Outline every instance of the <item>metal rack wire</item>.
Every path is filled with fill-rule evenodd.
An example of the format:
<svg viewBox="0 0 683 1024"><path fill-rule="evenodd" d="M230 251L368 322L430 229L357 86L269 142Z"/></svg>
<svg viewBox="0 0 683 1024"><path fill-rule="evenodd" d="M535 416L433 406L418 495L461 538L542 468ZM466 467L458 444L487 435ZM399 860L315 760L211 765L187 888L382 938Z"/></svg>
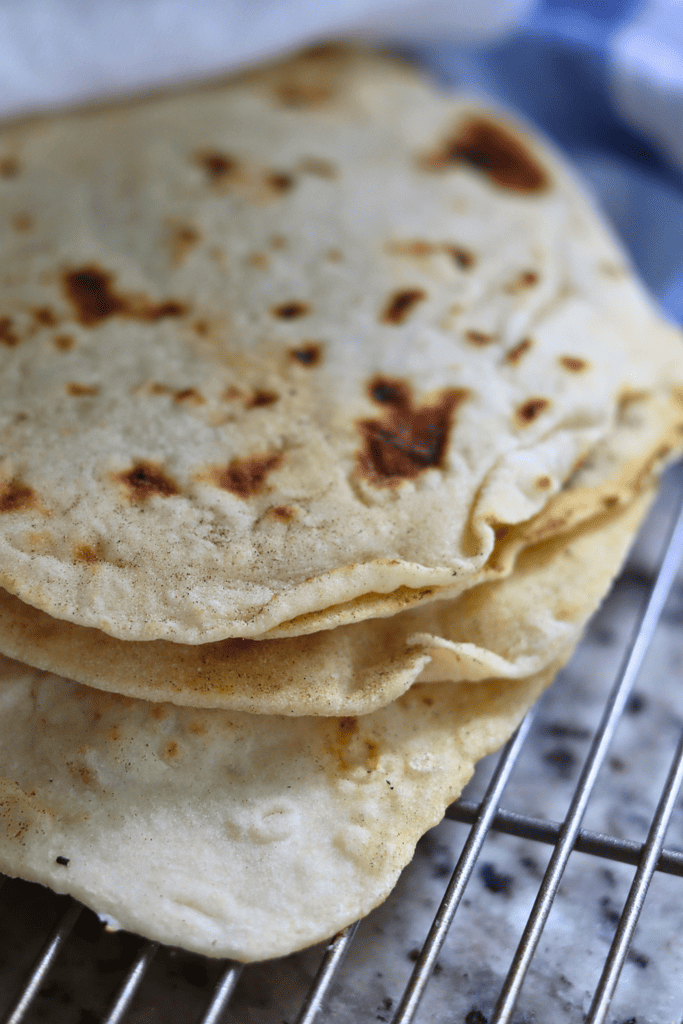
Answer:
<svg viewBox="0 0 683 1024"><path fill-rule="evenodd" d="M606 1022L610 1005L651 880L655 872L683 876L683 851L664 848L664 839L683 779L683 740L681 736L644 843L581 828L582 821L601 768L663 610L683 554L683 473L670 475L669 496L677 489L677 500L671 503L669 538L602 712L602 718L594 733L564 820L558 822L505 809L500 805L511 774L535 722L532 710L500 755L482 800L461 799L448 810L447 819L472 826L421 950L415 951L415 965L401 995L385 1001L386 1016L374 1015L395 1024L420 1021L420 1004L438 962L438 957L489 834L495 831L552 847L552 853L491 1017L473 1009L463 1021L492 1024L513 1023L516 1004L572 851L584 852L607 862L637 866L623 910L615 915L613 939L590 1003L581 1018L588 1024ZM32 1017L32 1008L83 915L93 915L73 901L55 897L58 911L56 924L14 993L0 993L0 1006L5 1006L3 1024L58 1019L43 1011ZM316 968L310 953L306 968L314 977L307 987L300 982L296 1024L325 1021L328 997L340 977L340 968L359 928L355 924L334 938L323 951ZM212 1024L239 1019L231 1015L231 1000L241 977L248 979L251 968L227 962L205 962L213 968L205 971L187 1018L173 1014L178 1023ZM120 1024L131 1019L135 998L143 991L160 948L155 942L138 943L103 1013L81 1012L81 1024ZM333 1013L334 1021L358 1019ZM550 1006L548 1019L556 1019Z"/></svg>

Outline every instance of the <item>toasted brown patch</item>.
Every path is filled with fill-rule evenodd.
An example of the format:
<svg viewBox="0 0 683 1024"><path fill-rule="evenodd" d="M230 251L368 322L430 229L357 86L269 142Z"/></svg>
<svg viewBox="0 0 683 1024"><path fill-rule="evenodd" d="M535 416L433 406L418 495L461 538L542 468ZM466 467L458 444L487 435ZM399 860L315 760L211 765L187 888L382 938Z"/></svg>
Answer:
<svg viewBox="0 0 683 1024"><path fill-rule="evenodd" d="M322 178L331 180L338 176L338 168L332 163L324 159L312 157L302 159L299 165L300 171Z"/></svg>
<svg viewBox="0 0 683 1024"><path fill-rule="evenodd" d="M71 335L61 334L54 337L53 342L56 348L62 351L69 351L75 346L75 340Z"/></svg>
<svg viewBox="0 0 683 1024"><path fill-rule="evenodd" d="M19 511L37 507L36 496L32 488L15 479L0 484L0 513Z"/></svg>
<svg viewBox="0 0 683 1024"><path fill-rule="evenodd" d="M358 732L359 726L357 717L340 717L337 722L338 728L338 742L343 746L348 744L354 734Z"/></svg>
<svg viewBox="0 0 683 1024"><path fill-rule="evenodd" d="M203 395L196 388L185 388L175 392L174 397L174 401L177 403L199 405L204 404L205 400Z"/></svg>
<svg viewBox="0 0 683 1024"><path fill-rule="evenodd" d="M432 152L421 157L418 162L422 169L434 172L446 171L455 165L464 163L485 175L493 183L503 188L522 193L540 192L548 188L550 181L549 176L535 156L509 128L501 123L481 118L474 118L461 125L455 136L445 140Z"/></svg>
<svg viewBox="0 0 683 1024"><path fill-rule="evenodd" d="M283 522L290 522L295 516L295 511L292 507L284 505L277 506L272 506L267 513L271 517Z"/></svg>
<svg viewBox="0 0 683 1024"><path fill-rule="evenodd" d="M0 343L1 343L9 347L14 347L19 344L20 340L13 327L13 321L11 317L2 317L0 320Z"/></svg>
<svg viewBox="0 0 683 1024"><path fill-rule="evenodd" d="M19 175L21 168L20 164L17 158L13 156L8 156L0 158L0 178L10 179L15 178Z"/></svg>
<svg viewBox="0 0 683 1024"><path fill-rule="evenodd" d="M513 365L518 363L523 355L532 347L532 341L528 338L524 338L512 349L505 355L505 362Z"/></svg>
<svg viewBox="0 0 683 1024"><path fill-rule="evenodd" d="M271 310L273 315L279 318L289 320L300 318L310 312L309 304L299 301L291 301L275 307Z"/></svg>
<svg viewBox="0 0 683 1024"><path fill-rule="evenodd" d="M193 155L194 162L198 164L204 171L210 180L215 183L221 183L235 174L239 166L238 161L234 158L224 153L220 153L215 151L201 151Z"/></svg>
<svg viewBox="0 0 683 1024"><path fill-rule="evenodd" d="M380 317L382 323L395 325L402 324L406 320L417 303L426 298L426 292L419 288L400 290L391 296Z"/></svg>
<svg viewBox="0 0 683 1024"><path fill-rule="evenodd" d="M495 336L487 333L475 330L469 330L465 332L465 337L468 342L479 347L485 346L491 343L495 340Z"/></svg>
<svg viewBox="0 0 683 1024"><path fill-rule="evenodd" d="M532 422L544 411L550 406L549 400L542 398L531 398L517 409L516 418L520 424L526 425Z"/></svg>
<svg viewBox="0 0 683 1024"><path fill-rule="evenodd" d="M442 466L445 457L454 411L469 395L465 389L446 389L434 405L417 406L413 404L410 387L403 381L377 377L369 383L369 393L374 401L386 407L383 420L365 420L358 424L364 445L358 455L357 472L379 486L396 486L401 480L414 478L429 468Z"/></svg>
<svg viewBox="0 0 683 1024"><path fill-rule="evenodd" d="M204 320L198 320L193 324L193 328L196 334L201 337L204 337L208 335L210 327L208 321Z"/></svg>
<svg viewBox="0 0 683 1024"><path fill-rule="evenodd" d="M544 475L539 477L535 481L535 487L540 490L546 490L552 486L552 482L549 476Z"/></svg>
<svg viewBox="0 0 683 1024"><path fill-rule="evenodd" d="M33 229L35 223L33 217L27 213L18 213L13 218L11 223L14 230L19 233L24 233Z"/></svg>
<svg viewBox="0 0 683 1024"><path fill-rule="evenodd" d="M55 326L58 322L58 318L54 311L48 307L39 307L32 311L35 322L42 326Z"/></svg>
<svg viewBox="0 0 683 1024"><path fill-rule="evenodd" d="M232 401L243 397L243 392L239 389L234 386L230 386L226 388L222 395L223 400L228 401Z"/></svg>
<svg viewBox="0 0 683 1024"><path fill-rule="evenodd" d="M268 474L281 464L282 457L278 454L233 459L225 469L215 469L212 474L212 478L215 484L241 498L248 498L257 494L262 488Z"/></svg>
<svg viewBox="0 0 683 1024"><path fill-rule="evenodd" d="M193 224L169 222L166 243L170 251L171 259L174 266L182 265L190 251L200 242L201 238L199 230Z"/></svg>
<svg viewBox="0 0 683 1024"><path fill-rule="evenodd" d="M179 752L179 748L178 743L174 740L170 740L166 742L163 751L165 756L172 759L177 757Z"/></svg>
<svg viewBox="0 0 683 1024"><path fill-rule="evenodd" d="M275 91L275 96L279 103L288 107L308 107L317 106L329 101L332 96L332 90L329 85L303 80L293 80L279 83Z"/></svg>
<svg viewBox="0 0 683 1024"><path fill-rule="evenodd" d="M100 390L99 386L91 385L86 385L72 382L67 384L66 390L69 395L76 397L89 397L96 396Z"/></svg>
<svg viewBox="0 0 683 1024"><path fill-rule="evenodd" d="M318 365L322 356L322 345L315 343L309 343L289 350L289 355L292 360L308 367L312 367Z"/></svg>
<svg viewBox="0 0 683 1024"><path fill-rule="evenodd" d="M167 497L179 494L180 490L174 481L166 475L161 467L148 461L139 461L125 473L117 474L115 479L127 488L131 500L138 502L143 501L153 496L162 496Z"/></svg>
<svg viewBox="0 0 683 1024"><path fill-rule="evenodd" d="M343 256L342 251L336 248L332 248L327 251L326 256L327 260L331 262L339 262L343 261Z"/></svg>
<svg viewBox="0 0 683 1024"><path fill-rule="evenodd" d="M264 390L256 390L246 402L246 408L254 408L272 405L279 400L279 395L275 392Z"/></svg>
<svg viewBox="0 0 683 1024"><path fill-rule="evenodd" d="M522 272L512 281L504 289L507 293L514 294L518 293L532 287L538 283L539 279L538 272L528 270Z"/></svg>
<svg viewBox="0 0 683 1024"><path fill-rule="evenodd" d="M460 246L448 245L445 249L457 265L462 269L470 269L476 264L476 259L472 252Z"/></svg>
<svg viewBox="0 0 683 1024"><path fill-rule="evenodd" d="M289 191L295 186L295 180L293 176L285 172L275 171L266 176L265 182L269 189L278 194L281 194Z"/></svg>
<svg viewBox="0 0 683 1024"><path fill-rule="evenodd" d="M158 303L151 303L147 300L137 296L127 296L117 293L113 286L114 275L100 269L93 265L89 265L66 272L63 276L63 285L66 296L74 308L77 320L85 326L93 326L113 316L123 316L141 321L155 322L165 318L182 316L186 310L183 304L175 300L169 300Z"/></svg>
<svg viewBox="0 0 683 1024"><path fill-rule="evenodd" d="M391 255L404 256L416 258L424 258L434 254L439 248L433 243L421 240L408 240L406 241L394 241L390 242L386 245L386 249Z"/></svg>
<svg viewBox="0 0 683 1024"><path fill-rule="evenodd" d="M245 261L248 266L258 269L267 269L270 263L270 258L267 253L256 252L247 256Z"/></svg>
<svg viewBox="0 0 683 1024"><path fill-rule="evenodd" d="M102 552L99 546L95 547L85 543L74 545L73 552L74 560L88 564L94 564L102 560Z"/></svg>
<svg viewBox="0 0 683 1024"><path fill-rule="evenodd" d="M281 250L286 248L288 244L287 239L283 235L279 234L273 234L270 239L270 243L271 247L277 250Z"/></svg>
<svg viewBox="0 0 683 1024"><path fill-rule="evenodd" d="M587 361L581 358L572 356L563 356L559 358L560 364L566 369L575 373L580 373L587 369L589 365Z"/></svg>

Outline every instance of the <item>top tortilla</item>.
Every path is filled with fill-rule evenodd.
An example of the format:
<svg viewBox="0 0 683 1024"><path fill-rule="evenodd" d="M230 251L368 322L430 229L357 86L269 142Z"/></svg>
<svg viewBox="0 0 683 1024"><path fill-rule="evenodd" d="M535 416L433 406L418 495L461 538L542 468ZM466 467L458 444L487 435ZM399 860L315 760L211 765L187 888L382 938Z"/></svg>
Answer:
<svg viewBox="0 0 683 1024"><path fill-rule="evenodd" d="M265 634L298 618L304 631L325 626L324 610L355 602L354 617L378 613L373 595L474 582L493 551L496 527L529 521L558 493L576 465L609 435L625 393L652 393L665 408L683 378L679 335L661 322L590 202L557 156L521 129L469 100L441 96L399 64L360 51L327 51L305 55L226 84L177 96L40 120L6 129L0 140L0 253L0 586L46 613L129 640L163 639L192 644Z"/></svg>

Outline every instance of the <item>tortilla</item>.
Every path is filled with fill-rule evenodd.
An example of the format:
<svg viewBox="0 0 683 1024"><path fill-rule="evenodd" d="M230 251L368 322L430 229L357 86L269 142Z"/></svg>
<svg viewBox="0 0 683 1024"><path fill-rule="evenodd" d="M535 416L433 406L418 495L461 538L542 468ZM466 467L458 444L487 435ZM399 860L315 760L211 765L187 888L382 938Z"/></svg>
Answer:
<svg viewBox="0 0 683 1024"><path fill-rule="evenodd" d="M394 612L393 594L475 583L494 552L496 529L532 520L614 427L620 403L635 388L670 409L683 374L679 335L660 320L590 201L557 155L519 126L473 101L442 96L403 66L360 50L311 53L211 89L25 122L3 130L0 149L14 171L0 182L0 586L45 613L131 641L162 639L189 644L264 635L282 625L305 631L345 619Z"/></svg>
<svg viewBox="0 0 683 1024"><path fill-rule="evenodd" d="M210 956L249 961L283 955L323 939L366 913L388 895L421 834L437 822L473 772L474 762L504 742L556 669L513 683L496 681L460 686L419 684L389 706L360 718L277 718L155 704L98 691L0 659L0 870L70 893L118 926Z"/></svg>
<svg viewBox="0 0 683 1024"><path fill-rule="evenodd" d="M515 680L540 672L578 639L617 571L651 499L650 490L624 510L605 512L588 528L524 550L510 576L473 587L454 600L433 602L386 618L373 619L309 635L277 640L227 640L201 646L176 644L167 641L125 642L93 629L57 620L0 590L0 650L15 658L101 689L153 701L166 701L195 708L214 707L260 714L345 716L369 713L393 701L418 680L479 681L494 677Z"/></svg>

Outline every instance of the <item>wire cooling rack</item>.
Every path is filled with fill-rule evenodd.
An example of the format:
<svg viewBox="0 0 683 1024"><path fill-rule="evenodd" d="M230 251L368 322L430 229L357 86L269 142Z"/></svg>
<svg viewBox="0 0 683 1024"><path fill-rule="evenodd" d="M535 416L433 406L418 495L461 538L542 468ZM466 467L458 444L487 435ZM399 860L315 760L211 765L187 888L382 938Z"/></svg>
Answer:
<svg viewBox="0 0 683 1024"><path fill-rule="evenodd" d="M56 1024L153 1024L164 1021L193 1024L308 1024L325 1021L453 1021L468 1024L581 1021L591 1024L682 1024L683 1007L683 882L672 876L683 876L683 810L678 799L683 765L683 586L676 576L683 552L683 466L672 469L632 556L568 668L498 756L486 759L462 798L448 809L445 822L419 843L416 856L387 904L322 947L266 964L247 966L210 960L121 933L107 933L94 914L73 901L19 880L5 879L0 890L0 1010L3 1024L46 1021ZM668 886L645 902L652 880L668 879ZM682 848L663 844L670 824Z"/></svg>

